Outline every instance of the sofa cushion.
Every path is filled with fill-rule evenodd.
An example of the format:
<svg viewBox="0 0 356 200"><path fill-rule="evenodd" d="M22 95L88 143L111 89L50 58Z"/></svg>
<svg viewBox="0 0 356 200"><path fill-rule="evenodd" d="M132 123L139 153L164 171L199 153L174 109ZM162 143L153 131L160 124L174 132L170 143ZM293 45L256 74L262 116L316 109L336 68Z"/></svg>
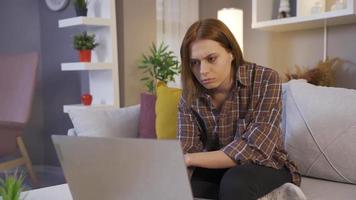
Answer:
<svg viewBox="0 0 356 200"><path fill-rule="evenodd" d="M139 114L140 106L138 105L128 107L116 109L74 109L69 111L69 115L74 127L77 136L105 137L138 137L138 126Z"/></svg>
<svg viewBox="0 0 356 200"><path fill-rule="evenodd" d="M356 172L355 174L356 164L352 158L356 158L356 108L355 104L356 100L356 90L339 88L315 86L299 80L293 80L287 83L284 96L285 104L285 146L291 160L295 161L300 170L301 174L308 176L337 181L351 183L356 183Z"/></svg>
<svg viewBox="0 0 356 200"><path fill-rule="evenodd" d="M348 200L355 199L356 193L356 185L335 182L312 178L302 177L301 188L307 198L307 199L316 200Z"/></svg>
<svg viewBox="0 0 356 200"><path fill-rule="evenodd" d="M140 104L139 126L139 137L142 138L156 138L155 123L155 116L156 118L155 112L155 108L156 96L149 93L141 93Z"/></svg>
<svg viewBox="0 0 356 200"><path fill-rule="evenodd" d="M181 95L181 89L175 88L170 88L166 86L163 82L159 82L157 87L156 112L156 134L158 139L175 139L176 135L178 112L178 102Z"/></svg>

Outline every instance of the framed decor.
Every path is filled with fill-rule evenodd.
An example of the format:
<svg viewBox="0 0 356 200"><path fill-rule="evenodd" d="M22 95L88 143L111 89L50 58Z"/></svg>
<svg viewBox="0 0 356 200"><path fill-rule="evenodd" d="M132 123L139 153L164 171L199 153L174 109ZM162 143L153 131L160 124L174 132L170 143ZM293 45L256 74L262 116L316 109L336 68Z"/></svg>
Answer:
<svg viewBox="0 0 356 200"><path fill-rule="evenodd" d="M69 1L70 0L45 0L45 2L48 8L53 11L59 11L65 8L67 5Z"/></svg>

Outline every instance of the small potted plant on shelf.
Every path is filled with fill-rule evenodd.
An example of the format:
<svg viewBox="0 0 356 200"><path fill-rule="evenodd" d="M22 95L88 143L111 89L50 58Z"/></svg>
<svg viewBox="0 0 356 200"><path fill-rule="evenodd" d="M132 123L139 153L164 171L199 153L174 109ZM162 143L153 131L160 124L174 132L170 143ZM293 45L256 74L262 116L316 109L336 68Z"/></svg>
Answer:
<svg viewBox="0 0 356 200"><path fill-rule="evenodd" d="M157 49L154 43L150 48L150 55L144 55L143 53L142 59L138 67L143 71L144 77L140 80L144 82L147 92L141 93L140 104L140 121L139 119L140 127L140 136L146 138L156 138L155 123L155 112L156 92L156 88L158 81L160 81L166 84L170 81L174 81L174 76L180 74L180 67L179 62L173 52L168 50L168 45L166 45L162 42Z"/></svg>
<svg viewBox="0 0 356 200"><path fill-rule="evenodd" d="M83 32L74 36L73 40L74 48L78 50L79 52L79 58L80 62L91 62L91 50L98 46L98 43L95 42L95 34L90 34L92 35L87 34L87 32Z"/></svg>
<svg viewBox="0 0 356 200"><path fill-rule="evenodd" d="M0 178L0 196L1 196L3 200L20 200L20 195L22 191L24 191L25 188L23 184L24 182L25 177L22 173L18 173L18 171L17 171L12 175L5 175L5 178L3 179Z"/></svg>
<svg viewBox="0 0 356 200"><path fill-rule="evenodd" d="M88 11L87 7L88 3L88 0L73 0L73 4L74 2L75 9L77 16L87 16L87 11Z"/></svg>

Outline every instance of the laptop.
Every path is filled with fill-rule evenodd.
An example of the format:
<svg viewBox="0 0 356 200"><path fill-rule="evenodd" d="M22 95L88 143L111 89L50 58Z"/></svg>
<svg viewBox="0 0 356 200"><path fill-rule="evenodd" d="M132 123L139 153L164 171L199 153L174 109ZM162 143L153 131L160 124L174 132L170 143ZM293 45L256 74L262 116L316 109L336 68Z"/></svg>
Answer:
<svg viewBox="0 0 356 200"><path fill-rule="evenodd" d="M104 138L80 137L53 135L52 139L66 178L68 184L74 200L193 200L193 197L181 147L179 141L175 140L163 140L128 138Z"/></svg>

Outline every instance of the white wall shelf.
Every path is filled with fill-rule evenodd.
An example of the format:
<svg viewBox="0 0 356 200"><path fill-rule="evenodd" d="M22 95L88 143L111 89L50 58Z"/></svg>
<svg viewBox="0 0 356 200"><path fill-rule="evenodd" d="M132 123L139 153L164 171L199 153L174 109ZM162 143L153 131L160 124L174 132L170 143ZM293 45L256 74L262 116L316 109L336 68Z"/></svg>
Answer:
<svg viewBox="0 0 356 200"><path fill-rule="evenodd" d="M111 24L111 23L110 19L97 18L87 17L74 17L72 18L71 18L59 20L58 24L59 28L69 27L74 26L88 26L101 27L110 26Z"/></svg>
<svg viewBox="0 0 356 200"><path fill-rule="evenodd" d="M297 16L288 18L278 19L272 19L273 11L278 10L278 8L273 8L273 0L252 0L252 28L262 30L279 32L297 30L318 28L323 27L325 22L329 26L345 24L356 23L356 19L355 4L354 0L347 0L347 8L340 10L330 11L330 7L336 0L326 0L326 4L327 6L326 11L318 14L312 14L304 16Z"/></svg>
<svg viewBox="0 0 356 200"><path fill-rule="evenodd" d="M64 113L68 113L70 110L85 109L111 109L115 107L112 105L93 105L87 106L80 104L74 104L72 105L64 105L63 107L63 111Z"/></svg>
<svg viewBox="0 0 356 200"><path fill-rule="evenodd" d="M92 106L74 105L64 105L63 109L66 113L72 109L86 109L109 108L120 107L119 88L118 51L117 45L116 10L115 0L90 0L87 17L73 17L59 20L58 23L59 28L74 27L84 28L90 35L95 33L95 40L99 45L91 51L92 55L91 62L77 62L61 63L61 71L87 71L89 86L89 91L81 91L84 92L88 92L93 96ZM82 94L78 93L78 101Z"/></svg>
<svg viewBox="0 0 356 200"><path fill-rule="evenodd" d="M70 71L87 70L112 70L114 66L113 65L112 63L96 63L78 62L74 62L72 63L62 63L61 66L61 70L64 71Z"/></svg>

